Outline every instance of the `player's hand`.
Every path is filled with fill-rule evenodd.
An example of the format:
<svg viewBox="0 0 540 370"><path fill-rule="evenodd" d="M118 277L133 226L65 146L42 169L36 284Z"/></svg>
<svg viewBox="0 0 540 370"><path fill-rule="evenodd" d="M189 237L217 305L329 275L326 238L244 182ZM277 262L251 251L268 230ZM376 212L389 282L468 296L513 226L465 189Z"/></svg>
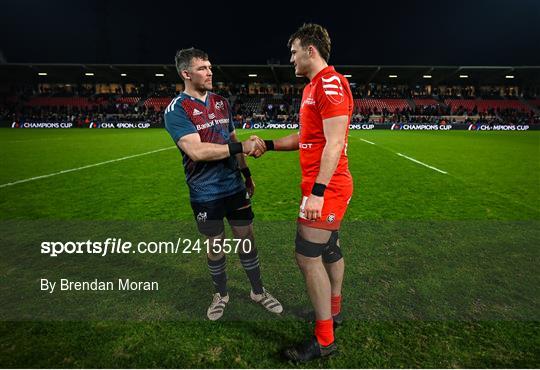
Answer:
<svg viewBox="0 0 540 370"><path fill-rule="evenodd" d="M250 136L250 140L255 142L256 144L256 148L257 148L252 155L253 157L258 158L263 155L266 151L267 149L264 140L255 135L251 135L253 136Z"/></svg>
<svg viewBox="0 0 540 370"><path fill-rule="evenodd" d="M255 184L252 178L253 177L249 177L245 180L245 184L247 192L250 198L252 198L254 194L255 190Z"/></svg>
<svg viewBox="0 0 540 370"><path fill-rule="evenodd" d="M250 155L254 155L254 154L257 149L257 145L256 141L250 139L242 142L242 147L244 155L248 156Z"/></svg>
<svg viewBox="0 0 540 370"><path fill-rule="evenodd" d="M320 218L322 214L322 210L324 203L324 197L317 196L312 194L311 193L305 204L304 209L305 217L306 219L314 221Z"/></svg>

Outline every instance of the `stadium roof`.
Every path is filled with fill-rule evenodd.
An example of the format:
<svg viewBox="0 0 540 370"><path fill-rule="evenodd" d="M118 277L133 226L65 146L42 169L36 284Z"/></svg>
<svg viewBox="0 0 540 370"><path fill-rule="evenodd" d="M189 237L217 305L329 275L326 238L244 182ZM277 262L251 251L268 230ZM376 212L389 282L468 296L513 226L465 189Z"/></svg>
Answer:
<svg viewBox="0 0 540 370"><path fill-rule="evenodd" d="M369 83L414 85L441 84L472 85L478 84L495 85L510 85L533 86L540 85L540 66L410 66L376 65L337 65L335 69L347 76L352 83L364 84ZM152 64L141 65L133 64L33 64L26 63L12 64L0 64L0 83L161 83L181 83L174 65ZM214 65L214 82L235 83L287 83L304 82L302 78L295 77L292 65Z"/></svg>

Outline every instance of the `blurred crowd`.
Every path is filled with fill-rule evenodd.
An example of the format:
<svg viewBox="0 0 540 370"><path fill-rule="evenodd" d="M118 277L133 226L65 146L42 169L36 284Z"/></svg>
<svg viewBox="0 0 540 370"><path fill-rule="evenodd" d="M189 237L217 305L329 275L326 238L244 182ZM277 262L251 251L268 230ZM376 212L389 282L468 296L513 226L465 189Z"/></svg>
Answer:
<svg viewBox="0 0 540 370"><path fill-rule="evenodd" d="M387 123L439 123L480 122L514 124L531 124L540 123L540 107L531 105L529 110L492 107L484 111L471 104L466 107L446 105L445 99L479 99L518 100L533 99L525 89L517 96L512 88L503 89L483 88L475 90L469 87L433 88L422 87L410 88L375 85L358 87L352 83L352 89L356 102L354 109L352 122L380 124ZM30 88L23 88L8 94L0 95L0 120L14 122L72 122L77 127L82 127L92 122L109 122L142 121L157 125L163 124L163 115L166 104L145 104L149 98L172 98L178 94L178 90L170 86L157 89L149 89L142 86L134 86L128 93L121 90L105 94L96 94L94 88L82 85L77 86L44 88L37 90ZM216 86L214 92L228 98L231 104L235 121L240 127L246 123L269 122L286 122L297 123L301 99L301 90L292 86L276 94L269 88L261 88L249 91L244 86ZM403 108L389 109L368 108L359 103L360 99L402 99L407 102ZM55 98L85 98L85 105L42 105L32 104L33 100L44 97ZM430 99L431 104L415 104L413 99Z"/></svg>

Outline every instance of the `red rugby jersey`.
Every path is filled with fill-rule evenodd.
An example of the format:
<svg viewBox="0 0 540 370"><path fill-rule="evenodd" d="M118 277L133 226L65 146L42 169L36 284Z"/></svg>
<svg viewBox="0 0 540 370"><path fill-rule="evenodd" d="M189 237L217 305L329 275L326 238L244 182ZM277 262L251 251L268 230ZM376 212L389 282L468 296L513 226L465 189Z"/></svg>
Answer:
<svg viewBox="0 0 540 370"><path fill-rule="evenodd" d="M344 115L348 116L347 131L344 148L341 154L338 165L329 185L351 181L351 175L348 168L347 147L349 125L352 115L354 102L348 81L345 77L335 71L334 66L328 66L319 72L304 88L300 111L300 141L299 146L302 175L302 182L314 181L319 172L322 153L326 143L323 127L323 120L334 117Z"/></svg>

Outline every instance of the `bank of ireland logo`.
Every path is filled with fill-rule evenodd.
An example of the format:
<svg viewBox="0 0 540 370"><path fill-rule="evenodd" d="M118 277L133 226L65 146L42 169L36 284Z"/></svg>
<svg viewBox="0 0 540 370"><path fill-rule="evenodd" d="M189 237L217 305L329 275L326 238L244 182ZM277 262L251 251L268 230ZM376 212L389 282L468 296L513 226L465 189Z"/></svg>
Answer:
<svg viewBox="0 0 540 370"><path fill-rule="evenodd" d="M199 212L197 216L197 221L201 223L202 223L206 222L207 218L207 212Z"/></svg>
<svg viewBox="0 0 540 370"><path fill-rule="evenodd" d="M329 223L333 223L334 222L336 217L334 213L330 213L327 218L327 222Z"/></svg>
<svg viewBox="0 0 540 370"><path fill-rule="evenodd" d="M334 75L328 78L321 78L323 83L322 87L324 92L329 100L334 104L338 104L343 102L344 98L343 89L339 77Z"/></svg>

